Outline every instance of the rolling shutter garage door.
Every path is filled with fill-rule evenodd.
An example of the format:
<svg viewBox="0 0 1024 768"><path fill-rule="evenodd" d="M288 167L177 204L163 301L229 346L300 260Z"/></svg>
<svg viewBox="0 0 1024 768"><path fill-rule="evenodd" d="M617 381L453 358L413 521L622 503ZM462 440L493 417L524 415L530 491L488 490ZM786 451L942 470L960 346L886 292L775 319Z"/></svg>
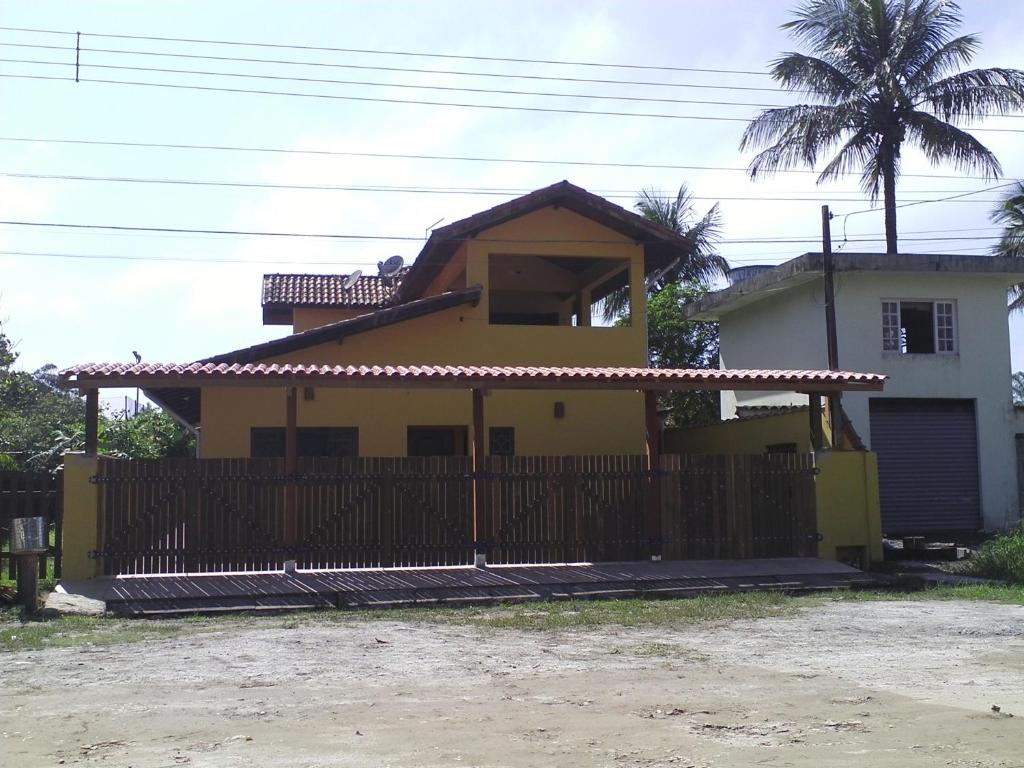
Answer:
<svg viewBox="0 0 1024 768"><path fill-rule="evenodd" d="M930 531L966 531L979 529L981 524L976 421L973 400L871 398L870 404L871 450L878 454L882 523L883 531L888 535L922 533Z"/></svg>

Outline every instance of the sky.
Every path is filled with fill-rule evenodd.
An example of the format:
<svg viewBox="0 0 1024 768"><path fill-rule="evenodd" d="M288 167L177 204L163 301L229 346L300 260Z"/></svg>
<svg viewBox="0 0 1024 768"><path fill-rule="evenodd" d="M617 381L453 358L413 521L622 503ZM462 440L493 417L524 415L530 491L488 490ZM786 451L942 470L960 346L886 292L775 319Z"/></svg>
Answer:
<svg viewBox="0 0 1024 768"><path fill-rule="evenodd" d="M806 171L753 182L742 172L752 156L737 149L742 128L759 107L678 101L740 102L748 105L793 103L764 73L771 59L795 45L778 26L788 19L792 1L713 0L606 2L365 2L257 0L57 2L0 0L0 25L55 32L0 30L0 76L0 89L0 219L7 221L193 229L341 234L347 238L290 238L0 225L0 316L25 369L90 361L131 361L136 350L148 361L185 362L283 335L288 328L261 325L260 290L264 272L376 272L376 263L396 253L411 262L432 226L453 221L564 178L629 207L641 187L672 191L685 182L697 197L700 213L719 201L724 225L722 252L733 265L782 262L818 245L737 241L819 238L821 204L832 206L835 247L852 251L880 250L883 243L843 242L882 235L882 212L855 213L870 207L854 177L821 187ZM998 190L947 201L914 205L900 212L901 251L983 254L996 231L987 218ZM981 122L975 135L998 155L1007 179L962 178L952 166L933 167L917 151L905 150L903 173L942 174L951 178L902 178L899 201L930 200L978 190L1024 176L1024 134L990 129L1024 129L1024 118L1006 117ZM966 2L964 32L979 33L983 46L973 65L1024 67L1018 32L1024 25L1024 4ZM388 191L278 188L33 178L11 174L229 182L240 184L392 188ZM654 114L659 116L619 116L382 102L373 99ZM56 143L52 140L173 144L292 150L288 153ZM531 163L368 157L324 152L543 160ZM1024 316L1011 319L1014 370L1024 369ZM626 67L496 61L482 57L630 65ZM202 87L320 94L314 97L217 91ZM113 37L118 35L264 44L257 46ZM573 96L498 94L493 90L546 92ZM75 77L75 32L80 32L78 82ZM628 167L572 165L569 161L623 164ZM429 192L395 192L395 187L431 188ZM293 78L342 80L346 83L314 83ZM110 84L99 80L133 81L150 85ZM715 166L732 171L663 166Z"/></svg>

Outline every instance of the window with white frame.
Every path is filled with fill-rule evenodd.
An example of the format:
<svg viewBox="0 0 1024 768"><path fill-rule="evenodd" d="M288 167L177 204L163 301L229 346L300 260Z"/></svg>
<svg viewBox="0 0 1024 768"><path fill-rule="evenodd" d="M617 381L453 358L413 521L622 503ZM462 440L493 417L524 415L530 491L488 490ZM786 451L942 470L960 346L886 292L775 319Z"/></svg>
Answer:
<svg viewBox="0 0 1024 768"><path fill-rule="evenodd" d="M882 303L882 351L903 354L956 354L957 348L956 303L952 300L931 301L884 299Z"/></svg>

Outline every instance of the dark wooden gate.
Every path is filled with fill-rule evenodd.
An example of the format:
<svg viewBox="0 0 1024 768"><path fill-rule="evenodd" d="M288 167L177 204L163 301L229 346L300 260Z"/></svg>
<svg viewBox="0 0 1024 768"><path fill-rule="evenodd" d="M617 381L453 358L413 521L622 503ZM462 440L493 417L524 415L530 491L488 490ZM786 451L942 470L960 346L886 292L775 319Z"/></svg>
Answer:
<svg viewBox="0 0 1024 768"><path fill-rule="evenodd" d="M463 457L303 459L295 476L285 476L282 459L101 460L95 481L101 485L102 556L106 574L175 573L277 570L293 558L300 568L378 567L400 565L455 565L473 562L473 546L469 466ZM285 497L292 488L297 501L291 513Z"/></svg>
<svg viewBox="0 0 1024 768"><path fill-rule="evenodd" d="M812 455L744 456L665 456L653 472L644 456L487 457L483 471L475 475L466 457L302 459L295 475L285 476L282 459L125 461L101 458L96 482L100 484L102 557L106 574L179 573L276 570L292 559L301 568L335 568L472 564L475 551L485 551L491 564L640 560L660 551L666 559L702 559L815 555L817 539ZM474 483L478 492L478 541L474 541Z"/></svg>
<svg viewBox="0 0 1024 768"><path fill-rule="evenodd" d="M46 556L39 559L39 576L46 579L52 569L53 578L59 578L61 574L62 481L61 476L42 472L12 471L0 471L0 571L13 581L17 576L16 559L9 554L10 521L15 518L41 516L47 519L51 535L51 543Z"/></svg>
<svg viewBox="0 0 1024 768"><path fill-rule="evenodd" d="M816 556L818 539L814 479L816 472L813 454L766 454L762 455L663 455L661 459L663 556L667 559L701 559Z"/></svg>
<svg viewBox="0 0 1024 768"><path fill-rule="evenodd" d="M513 456L509 457L488 457L486 477L486 507L489 561L496 563L532 563L631 560L646 558L650 551L650 543L643 530L648 493L646 458L642 456L573 456L539 457Z"/></svg>

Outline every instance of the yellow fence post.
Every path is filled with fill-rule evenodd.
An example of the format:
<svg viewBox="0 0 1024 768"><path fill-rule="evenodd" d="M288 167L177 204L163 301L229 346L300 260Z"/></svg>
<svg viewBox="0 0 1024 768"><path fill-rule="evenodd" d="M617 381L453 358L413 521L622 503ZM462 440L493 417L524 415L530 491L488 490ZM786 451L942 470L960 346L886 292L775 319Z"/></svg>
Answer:
<svg viewBox="0 0 1024 768"><path fill-rule="evenodd" d="M62 579L71 581L93 578L101 574L100 560L90 558L89 553L97 548L98 544L100 494L98 485L90 482L90 478L97 474L98 458L80 453L69 453L64 455L63 486Z"/></svg>

